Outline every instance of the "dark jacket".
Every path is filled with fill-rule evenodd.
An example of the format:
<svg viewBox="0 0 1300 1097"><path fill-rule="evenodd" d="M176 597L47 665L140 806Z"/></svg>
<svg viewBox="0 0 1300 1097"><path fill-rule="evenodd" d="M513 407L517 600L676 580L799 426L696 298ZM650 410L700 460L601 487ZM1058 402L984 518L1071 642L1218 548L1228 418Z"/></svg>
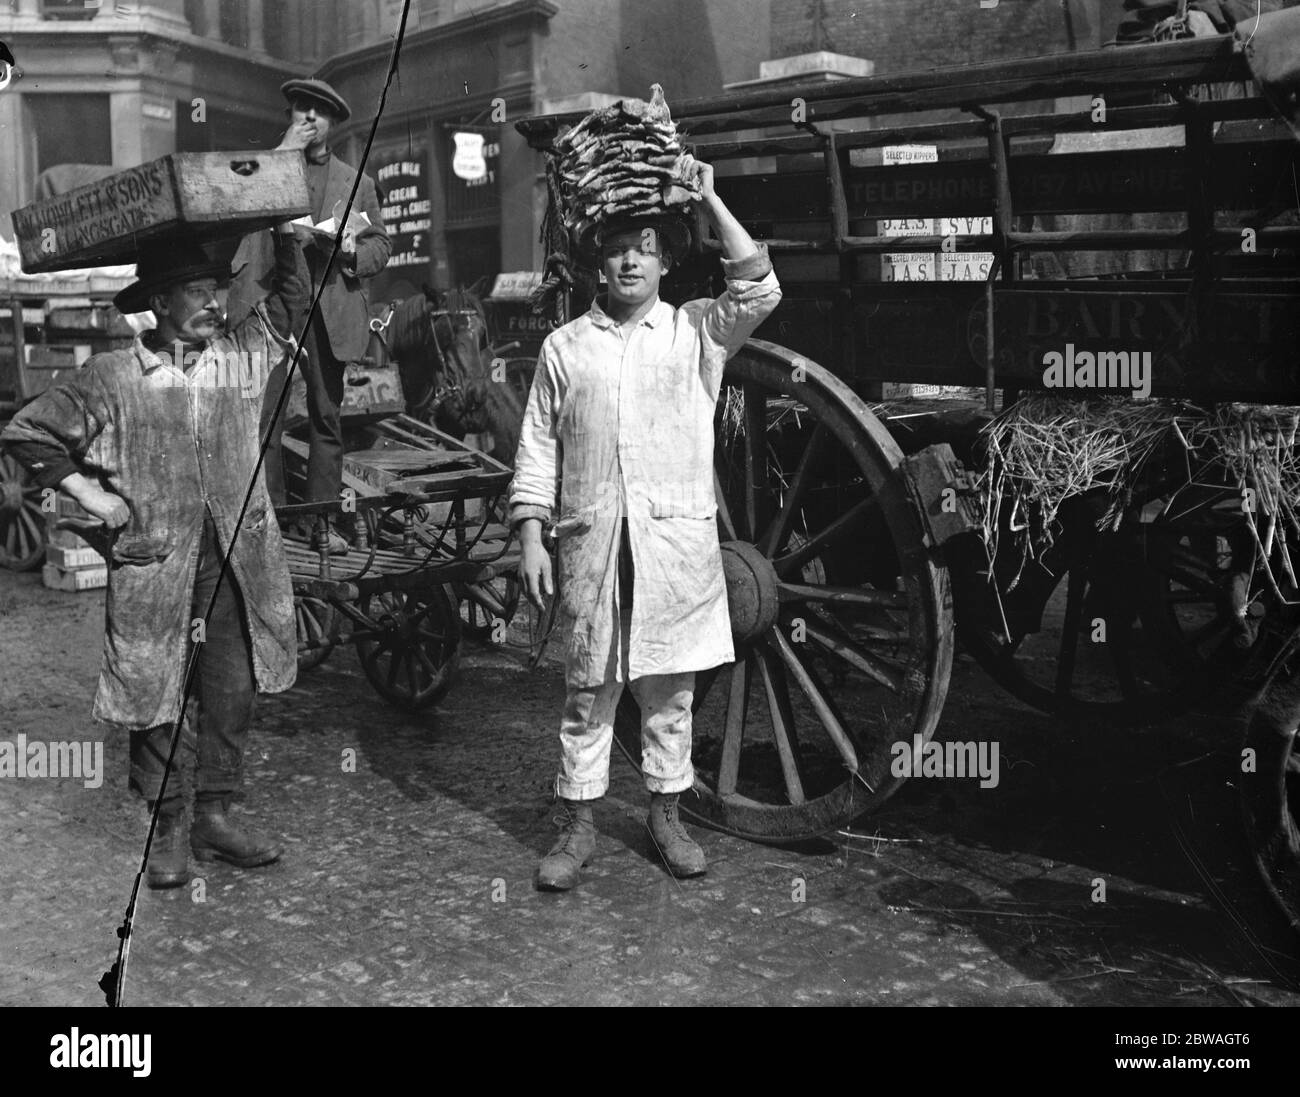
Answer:
<svg viewBox="0 0 1300 1097"><path fill-rule="evenodd" d="M391 242L384 225L374 181L363 175L353 209L366 214L372 225L358 235L355 258L339 254L322 293L319 307L334 356L343 362L360 359L368 347L370 313L365 282L385 268L391 251ZM239 322L268 290L273 253L269 230L246 235L232 261L233 280L227 303L227 314L231 324ZM336 202L347 200L358 172L331 154L323 197L321 219L328 217ZM307 247L307 257L312 276L312 294L318 288L333 242L325 240Z"/></svg>

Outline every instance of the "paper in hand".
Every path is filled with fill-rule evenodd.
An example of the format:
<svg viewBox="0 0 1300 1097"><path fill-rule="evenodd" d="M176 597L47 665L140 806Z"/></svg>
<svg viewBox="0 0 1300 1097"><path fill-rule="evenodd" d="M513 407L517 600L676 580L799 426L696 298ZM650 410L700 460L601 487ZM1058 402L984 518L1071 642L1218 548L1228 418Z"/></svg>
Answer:
<svg viewBox="0 0 1300 1097"><path fill-rule="evenodd" d="M331 239L338 233L338 220L345 206L345 202L341 201L334 205L332 216L319 223L314 223L309 215L304 215L292 223L303 225L316 235ZM347 227L357 234L372 224L364 212L353 210L348 216Z"/></svg>

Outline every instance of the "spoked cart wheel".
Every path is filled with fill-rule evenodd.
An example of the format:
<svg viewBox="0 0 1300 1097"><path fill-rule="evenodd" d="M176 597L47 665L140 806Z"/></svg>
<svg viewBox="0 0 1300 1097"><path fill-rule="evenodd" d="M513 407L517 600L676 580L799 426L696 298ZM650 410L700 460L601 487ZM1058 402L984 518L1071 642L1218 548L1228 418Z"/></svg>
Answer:
<svg viewBox="0 0 1300 1097"><path fill-rule="evenodd" d="M1061 527L1052 546L1036 560L1021 562L1015 549L993 560L994 591L985 577L962 572L954 577L958 630L963 646L993 679L1019 700L1043 712L1066 718L1101 718L1120 723L1140 723L1160 719L1182 709L1190 700L1179 687L1167 652L1161 650L1139 615L1139 589L1144 567L1138 545L1129 537L1095 528L1105 502L1087 497L1067 502L1061 510Z"/></svg>
<svg viewBox="0 0 1300 1097"><path fill-rule="evenodd" d="M41 510L41 491L30 480L26 471L17 461L7 454L0 454L0 566L18 571L29 571L41 566L45 553L44 519Z"/></svg>
<svg viewBox="0 0 1300 1097"><path fill-rule="evenodd" d="M1264 885L1296 934L1300 935L1300 745L1297 741L1297 729L1300 724L1300 631L1296 633L1251 716L1244 745L1254 768L1245 766L1246 753L1242 753L1241 798L1246 831L1256 866Z"/></svg>
<svg viewBox="0 0 1300 1097"><path fill-rule="evenodd" d="M1062 506L1060 530L1053 546L1036 561L995 559L993 568L1000 599L964 566L954 572L958 632L963 645L991 677L1020 700L1041 711L1065 718L1097 718L1121 725L1152 723L1167 719L1212 695L1247 658L1268 599L1255 568L1253 542L1242 515L1185 495L1174 514L1143 523L1130 514L1117 531L1098 532L1097 522L1106 504L1100 496L1081 497Z"/></svg>
<svg viewBox="0 0 1300 1097"><path fill-rule="evenodd" d="M378 693L388 701L408 711L419 711L439 701L451 687L459 660L460 622L455 593L447 584L408 590L386 590L361 599L358 620L353 636L364 674Z"/></svg>
<svg viewBox="0 0 1300 1097"><path fill-rule="evenodd" d="M294 599L295 619L298 646L297 657L298 671L302 673L313 669L321 664L330 656L337 644L341 623L341 616L338 611L330 602L315 596L296 594Z"/></svg>
<svg viewBox="0 0 1300 1097"><path fill-rule="evenodd" d="M728 832L759 840L792 841L827 833L882 803L903 781L894 760L930 739L940 716L951 666L952 625L946 572L932 564L923 545L922 527L901 478L902 453L860 398L825 369L773 344L751 339L727 366L719 399L715 469L719 532L737 662L697 675L694 702L695 790L681 799L689 813ZM640 714L630 692L625 690L616 721L617 742L634 764L640 764Z"/></svg>
<svg viewBox="0 0 1300 1097"><path fill-rule="evenodd" d="M489 503L488 518L490 523L488 533L480 543L487 560L495 564L497 573L490 579L474 583L458 583L454 585L458 598L462 632L466 638L479 642L495 642L499 640L498 629L509 626L519 608L522 590L518 577L518 566L513 557L501 562L501 548L509 539L508 508L504 497L498 497Z"/></svg>
<svg viewBox="0 0 1300 1097"><path fill-rule="evenodd" d="M517 576L517 569L512 567L490 580L478 583L457 585L457 591L461 598L459 609L462 631L467 638L482 642L491 640L495 631L500 627L508 626L518 609L522 589Z"/></svg>

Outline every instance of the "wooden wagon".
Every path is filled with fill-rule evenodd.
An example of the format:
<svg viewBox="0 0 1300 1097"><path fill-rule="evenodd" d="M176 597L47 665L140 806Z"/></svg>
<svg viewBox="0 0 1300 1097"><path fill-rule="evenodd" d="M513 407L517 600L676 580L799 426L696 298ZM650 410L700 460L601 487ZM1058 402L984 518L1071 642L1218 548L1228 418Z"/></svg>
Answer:
<svg viewBox="0 0 1300 1097"><path fill-rule="evenodd" d="M354 642L364 674L378 693L390 702L412 711L429 706L446 694L454 679L463 633L478 636L506 623L514 607L496 604L498 582L518 568L508 532L491 503L505 492L512 471L492 458L414 418L402 414L382 417L371 424L372 446L346 455L343 502L293 503L276 509L282 521L310 522L316 526L316 547L290 540L285 542L295 594L300 671L318 666L341 641ZM354 515L360 535L346 554L330 556L326 534L328 519ZM285 436L290 451L306 447Z"/></svg>
<svg viewBox="0 0 1300 1097"><path fill-rule="evenodd" d="M1153 476L1125 504L1116 536L1098 532L1095 492L1070 501L1051 557L1030 578L987 554L973 529L971 477L985 473L982 426L1025 394L1043 390L1045 356L1073 348L1154 353L1153 397L1194 401L1201 407L1300 403L1295 141L1254 88L1238 45L1223 37L738 93L672 104L687 145L717 168L718 193L772 254L785 293L782 305L727 367L719 405L715 492L738 661L697 677L695 814L720 829L764 840L793 840L828 832L881 805L905 778L894 763L930 740L942 714L956 635L998 679L1026 702L1060 715L1143 721L1170 714L1221 668L1270 665L1294 624L1295 577L1267 585L1241 539L1255 515L1244 513L1237 484L1223 480L1183 518L1158 505L1171 489ZM1290 827L1292 847L1265 872L1292 880L1300 865L1294 834L1297 758L1289 742L1256 779L1278 789L1265 830ZM941 270L983 253L981 280L883 281L885 255L927 252ZM984 398L963 404L891 403L897 384L978 388ZM681 272L683 298L719 289L709 245ZM535 148L544 150L578 115L531 118L517 125ZM637 713L629 697L619 718L619 744L638 761ZM1224 658L1225 614L1250 626L1238 660ZM1086 652L1094 619L1110 624L1108 644ZM924 235L905 234L917 220L932 226ZM890 154L921 146L929 156ZM1125 260L1140 249L1155 262Z"/></svg>

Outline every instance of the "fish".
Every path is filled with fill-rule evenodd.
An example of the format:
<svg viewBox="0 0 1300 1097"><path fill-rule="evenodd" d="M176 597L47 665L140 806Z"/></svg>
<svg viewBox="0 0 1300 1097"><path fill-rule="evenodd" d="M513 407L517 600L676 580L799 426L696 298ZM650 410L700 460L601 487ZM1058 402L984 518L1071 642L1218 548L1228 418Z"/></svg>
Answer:
<svg viewBox="0 0 1300 1097"><path fill-rule="evenodd" d="M653 84L649 101L631 97L587 114L554 141L548 175L561 223L571 230L589 230L612 216L661 214L702 197L697 182L684 176L685 155L661 85Z"/></svg>

